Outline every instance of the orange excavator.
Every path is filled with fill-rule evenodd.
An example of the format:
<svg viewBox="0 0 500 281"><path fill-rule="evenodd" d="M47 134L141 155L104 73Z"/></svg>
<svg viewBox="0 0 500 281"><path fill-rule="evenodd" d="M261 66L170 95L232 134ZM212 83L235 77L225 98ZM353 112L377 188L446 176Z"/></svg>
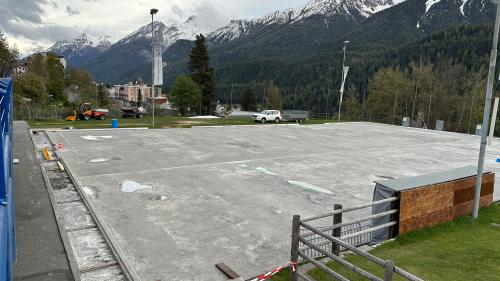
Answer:
<svg viewBox="0 0 500 281"><path fill-rule="evenodd" d="M92 105L91 103L82 103L79 108L78 111L75 109L73 109L73 114L67 117L65 120L70 121L82 120L86 120L95 119L102 120L106 119L107 115L109 111L106 109L99 109L93 110Z"/></svg>

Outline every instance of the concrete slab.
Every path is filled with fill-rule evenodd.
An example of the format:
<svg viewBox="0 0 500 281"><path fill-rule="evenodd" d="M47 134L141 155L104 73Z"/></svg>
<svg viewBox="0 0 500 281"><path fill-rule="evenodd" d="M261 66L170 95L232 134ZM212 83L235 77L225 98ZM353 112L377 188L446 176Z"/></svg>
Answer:
<svg viewBox="0 0 500 281"><path fill-rule="evenodd" d="M216 263L223 262L245 278L251 277L271 267L285 263L289 258L289 243L291 219L294 214L306 216L332 210L335 202L350 206L370 201L374 187L373 180L419 175L477 163L479 137L466 135L367 123L341 123L343 124L308 126L263 126L149 130L71 131L50 133L53 141L63 143L63 157L102 217L111 237L142 280L223 280L227 279L214 267ZM500 165L494 161L500 156L500 139L488 148L486 167L500 173ZM124 181L132 181L141 187L134 192L121 192ZM500 189L496 189L495 198L500 200Z"/></svg>
<svg viewBox="0 0 500 281"><path fill-rule="evenodd" d="M14 157L20 159L20 163L14 166L14 188L15 216L17 247L17 260L14 266L14 280L39 281L74 281L70 268L66 253L60 236L54 213L43 178L39 162L36 158L32 142L30 138L27 123L22 121L15 121L13 135Z"/></svg>

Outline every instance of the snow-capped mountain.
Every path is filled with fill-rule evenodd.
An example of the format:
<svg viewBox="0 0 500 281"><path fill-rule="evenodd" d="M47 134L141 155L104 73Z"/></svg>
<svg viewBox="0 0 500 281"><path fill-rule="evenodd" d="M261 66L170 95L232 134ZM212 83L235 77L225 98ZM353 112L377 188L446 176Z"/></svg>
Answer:
<svg viewBox="0 0 500 281"><path fill-rule="evenodd" d="M492 2L487 0L425 0L425 11L421 16L416 25L417 28L425 32L432 32L448 26L467 23L480 23L492 18L494 18L494 6Z"/></svg>
<svg viewBox="0 0 500 281"><path fill-rule="evenodd" d="M105 38L101 39L98 44L96 44L88 38L88 34L84 33L70 41L59 41L46 50L64 56L69 65L73 67L78 67L88 61L93 59L109 48L112 44Z"/></svg>
<svg viewBox="0 0 500 281"><path fill-rule="evenodd" d="M318 16L322 18L325 25L328 25L332 17L343 17L350 21L358 22L364 18L403 2L405 0L311 0L304 5L294 9L287 9L275 11L264 16L253 19L247 19L233 20L227 25L216 30L209 35L210 42L215 43L221 43L236 39L244 35L252 32L252 30L265 25L273 25L294 24L299 23L311 17Z"/></svg>
<svg viewBox="0 0 500 281"><path fill-rule="evenodd" d="M356 47L364 50L378 46L399 46L437 31L456 25L489 21L494 17L494 10L489 0L310 0L302 6L296 8L279 10L257 18L233 20L226 25L214 31L207 30L198 20L196 16L189 17L185 22L174 24L158 22L141 27L108 48L92 60L88 60L85 65L98 80L110 82L125 82L138 76L145 78L149 76L149 64L151 57L151 37L153 27L156 39L163 47L165 60L169 66L178 67L174 70L167 69L168 79L175 79L176 75L186 70L185 63L196 34L206 34L209 48L218 52L214 62L220 65L232 65L235 61L252 64L257 59L265 60L275 57L297 57L310 56L328 49L339 48L344 40L351 41L351 50ZM83 40L76 40L81 46L89 45ZM62 41L61 46L66 47L71 43Z"/></svg>
<svg viewBox="0 0 500 281"><path fill-rule="evenodd" d="M107 39L109 37L101 37L98 42L96 46L94 46L102 52L106 51L110 46L111 48L112 43Z"/></svg>
<svg viewBox="0 0 500 281"><path fill-rule="evenodd" d="M160 43L164 51L177 42L183 40L190 41L194 40L196 35L202 33L206 34L208 32L199 21L197 17L193 15L188 18L185 22L174 24L167 24L157 21L144 25L111 46L94 60L88 61L85 65L90 72L101 81L122 81L117 78L117 74L127 73L123 81L127 81L137 77L129 78L127 75L138 67L150 62L151 58L151 45L152 29L154 32L155 42ZM141 75L141 77L146 77L146 75Z"/></svg>
<svg viewBox="0 0 500 281"><path fill-rule="evenodd" d="M192 15L184 22L180 24L171 24L167 25L158 21L143 26L124 38L117 42L116 45L121 45L140 40L151 40L152 32L152 28L154 28L155 40L156 42L160 42L164 50L177 41L182 39L189 40L193 40L197 34L204 33L205 35L208 31L199 23L198 18L194 15Z"/></svg>

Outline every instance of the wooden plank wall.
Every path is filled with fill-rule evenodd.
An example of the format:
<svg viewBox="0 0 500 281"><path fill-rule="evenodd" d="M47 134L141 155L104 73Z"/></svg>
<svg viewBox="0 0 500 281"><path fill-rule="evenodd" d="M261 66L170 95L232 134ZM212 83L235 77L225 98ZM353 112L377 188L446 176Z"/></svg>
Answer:
<svg viewBox="0 0 500 281"><path fill-rule="evenodd" d="M476 176L462 179L418 188L400 192L400 209L399 234L402 234L425 227L434 225L452 220L457 217L466 215L472 212L475 188ZM495 173L484 173L483 178L480 203L481 207L492 204L493 200Z"/></svg>

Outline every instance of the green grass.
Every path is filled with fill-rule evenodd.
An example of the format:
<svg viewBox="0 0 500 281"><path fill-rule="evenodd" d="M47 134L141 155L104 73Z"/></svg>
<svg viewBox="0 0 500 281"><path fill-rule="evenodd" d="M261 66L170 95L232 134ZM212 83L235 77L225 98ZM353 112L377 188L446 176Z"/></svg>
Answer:
<svg viewBox="0 0 500 281"><path fill-rule="evenodd" d="M237 117L213 119L191 119L184 117L161 116L155 118L155 128L175 128L182 127L205 126L243 125L252 125L256 124L251 118L245 117ZM56 119L32 120L27 121L31 128L48 128L52 129L59 128L63 128L67 126L71 126L78 129L111 128L111 118L104 120L73 121L75 122ZM152 121L151 117L146 117L142 119L128 118L118 118L120 127L123 128L152 127ZM322 124L326 122L332 122L331 120L327 121L319 119L311 119L304 124ZM266 123L264 125L275 124L273 123Z"/></svg>
<svg viewBox="0 0 500 281"><path fill-rule="evenodd" d="M491 222L500 224L500 203L481 210L479 220L475 222L469 217L459 218L451 222L413 232L399 237L395 240L384 244L370 251L370 253L381 258L393 260L396 265L413 274L427 281L467 281L476 280L487 281L500 280L500 228L491 226ZM378 276L383 279L383 268L357 255L353 254L347 257L348 261ZM331 261L327 266L351 280L366 280L366 279ZM335 280L320 269L314 269L308 273L318 281ZM288 272L283 272L272 279L274 281L288 280ZM398 276L393 280L406 280Z"/></svg>

